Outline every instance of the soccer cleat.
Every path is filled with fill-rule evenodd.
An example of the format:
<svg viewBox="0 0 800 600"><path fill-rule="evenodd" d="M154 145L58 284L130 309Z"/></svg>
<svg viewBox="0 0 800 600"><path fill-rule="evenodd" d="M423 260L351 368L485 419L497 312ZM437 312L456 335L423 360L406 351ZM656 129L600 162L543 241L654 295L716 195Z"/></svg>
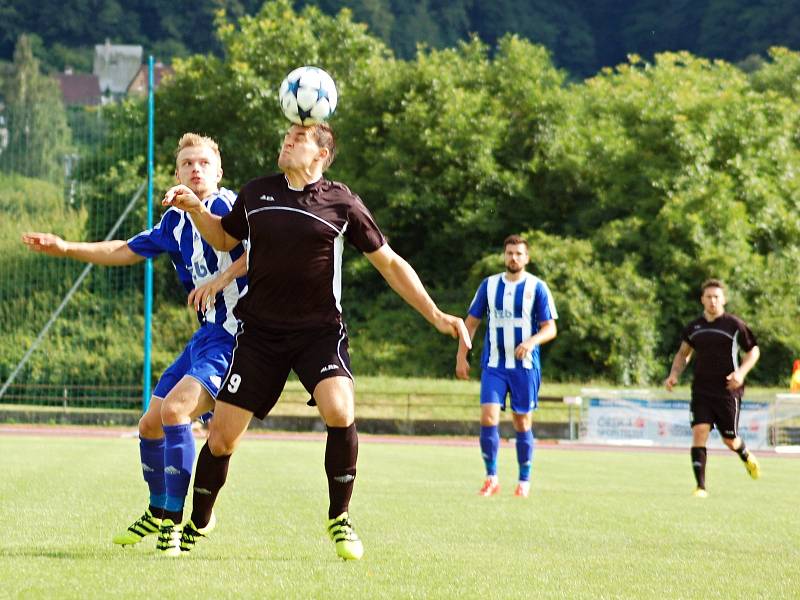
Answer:
<svg viewBox="0 0 800 600"><path fill-rule="evenodd" d="M760 476L760 466L758 462L751 452L748 456L746 461L744 462L746 470L752 479L758 479Z"/></svg>
<svg viewBox="0 0 800 600"><path fill-rule="evenodd" d="M159 532L162 520L153 516L152 512L148 508L143 515L123 532L116 534L112 539L113 543L124 546L137 544L146 536Z"/></svg>
<svg viewBox="0 0 800 600"><path fill-rule="evenodd" d="M497 494L500 490L499 482L496 478L488 477L484 481L483 485L479 491L479 495L488 497Z"/></svg>
<svg viewBox="0 0 800 600"><path fill-rule="evenodd" d="M517 497L528 498L530 491L530 481L519 481L514 492L514 496Z"/></svg>
<svg viewBox="0 0 800 600"><path fill-rule="evenodd" d="M360 539L353 529L348 512L345 512L337 517L328 521L327 529L329 536L335 543L336 551L338 556L345 560L358 560L362 558L364 552L363 545Z"/></svg>
<svg viewBox="0 0 800 600"><path fill-rule="evenodd" d="M693 496L697 498L707 498L708 496L708 492L703 488L697 487L693 492Z"/></svg>
<svg viewBox="0 0 800 600"><path fill-rule="evenodd" d="M198 539L205 537L216 527L216 517L212 511L211 517L207 525L201 528L196 527L191 520L183 526L180 541L180 550L186 552L191 551L194 547Z"/></svg>
<svg viewBox="0 0 800 600"><path fill-rule="evenodd" d="M180 556L181 552L182 531L180 525L175 525L171 519L163 519L161 525L157 545L156 547L161 555L173 557Z"/></svg>

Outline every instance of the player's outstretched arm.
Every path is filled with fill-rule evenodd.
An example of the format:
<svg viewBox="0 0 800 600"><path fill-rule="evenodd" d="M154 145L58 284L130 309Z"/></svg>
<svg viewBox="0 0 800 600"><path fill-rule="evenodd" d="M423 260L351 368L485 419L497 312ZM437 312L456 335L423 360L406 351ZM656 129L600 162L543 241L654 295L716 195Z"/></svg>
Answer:
<svg viewBox="0 0 800 600"><path fill-rule="evenodd" d="M468 349L460 337L458 347L456 358L456 366L455 373L457 378L465 380L469 379L469 372L470 368L468 360ZM465 326L470 340L474 339L474 336L479 326L481 321L471 315L467 315L465 321Z"/></svg>
<svg viewBox="0 0 800 600"><path fill-rule="evenodd" d="M217 294L225 288L237 278L245 275L247 271L247 259L244 253L224 271L220 273L214 278L206 283L194 289L189 293L187 301L188 305L193 305L195 310L204 312L211 306Z"/></svg>
<svg viewBox="0 0 800 600"><path fill-rule="evenodd" d="M162 201L162 206L172 206L183 210L189 214L193 222L203 238L215 249L223 251L228 251L234 248L240 241L227 234L222 226L220 217L210 212L192 190L184 185L177 185L167 190Z"/></svg>
<svg viewBox="0 0 800 600"><path fill-rule="evenodd" d="M388 244L384 244L380 249L364 255L381 274L393 290L415 309L440 332L460 340L467 348L471 348L471 340L463 319L441 312L428 294L414 269L401 257L392 250Z"/></svg>
<svg viewBox="0 0 800 600"><path fill-rule="evenodd" d="M693 352L692 348L683 340L674 358L670 372L664 383L665 387L668 391L672 391L673 387L677 384L681 374L684 371L690 360Z"/></svg>
<svg viewBox="0 0 800 600"><path fill-rule="evenodd" d="M95 264L110 266L117 266L132 265L145 259L131 250L125 240L114 240L94 242L75 242L67 241L52 233L29 232L22 235L22 242L32 251L58 257L64 257Z"/></svg>

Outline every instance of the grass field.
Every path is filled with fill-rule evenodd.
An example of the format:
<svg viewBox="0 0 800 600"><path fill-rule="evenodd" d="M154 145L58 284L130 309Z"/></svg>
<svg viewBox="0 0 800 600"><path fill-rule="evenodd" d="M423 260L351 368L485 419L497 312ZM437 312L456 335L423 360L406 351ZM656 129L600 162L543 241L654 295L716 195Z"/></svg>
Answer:
<svg viewBox="0 0 800 600"><path fill-rule="evenodd" d="M709 499L691 498L692 479L687 452L649 452L557 449L543 445L536 452L533 493L527 501L511 496L516 466L513 446L503 446L500 457L502 495L490 499L476 496L483 470L476 446L383 443L362 435L358 481L351 510L366 549L365 560L350 564L338 560L322 529L327 501L323 467L323 441L247 439L232 460L230 476L217 504L218 529L189 555L170 560L155 555L152 538L129 550L112 547L110 535L143 512L147 493L139 471L136 439L0 436L3 476L0 480L0 598L346 598L797 598L800 589L798 529L799 459L762 456L763 478L752 482L735 455L711 453L708 468Z"/></svg>

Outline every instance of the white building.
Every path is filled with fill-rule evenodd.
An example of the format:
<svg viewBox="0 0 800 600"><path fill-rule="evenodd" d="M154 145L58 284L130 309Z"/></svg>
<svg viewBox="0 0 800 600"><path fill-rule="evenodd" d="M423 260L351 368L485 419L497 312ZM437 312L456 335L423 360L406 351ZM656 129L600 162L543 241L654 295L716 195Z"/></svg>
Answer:
<svg viewBox="0 0 800 600"><path fill-rule="evenodd" d="M104 45L95 45L95 52L93 70L93 74L97 76L101 92L106 97L118 98L125 95L132 80L137 73L142 63L143 49L141 45L114 45L107 39Z"/></svg>

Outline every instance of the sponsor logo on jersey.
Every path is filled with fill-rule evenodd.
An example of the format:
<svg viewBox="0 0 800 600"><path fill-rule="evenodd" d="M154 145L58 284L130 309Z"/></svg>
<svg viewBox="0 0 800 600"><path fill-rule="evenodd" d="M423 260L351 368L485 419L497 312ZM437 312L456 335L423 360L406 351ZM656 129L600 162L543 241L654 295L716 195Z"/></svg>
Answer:
<svg viewBox="0 0 800 600"><path fill-rule="evenodd" d="M265 201L275 202L275 198L273 196L269 195L262 194L260 197L260 200Z"/></svg>

